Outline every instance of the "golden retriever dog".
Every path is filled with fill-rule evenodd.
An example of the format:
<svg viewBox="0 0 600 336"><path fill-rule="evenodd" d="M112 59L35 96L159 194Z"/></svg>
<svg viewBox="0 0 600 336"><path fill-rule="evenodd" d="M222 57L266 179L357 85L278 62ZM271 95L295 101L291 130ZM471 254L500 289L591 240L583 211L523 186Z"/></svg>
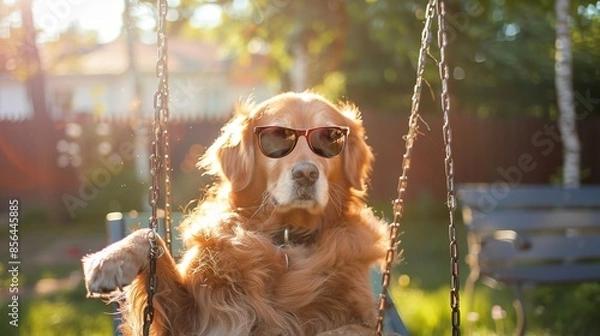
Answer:
<svg viewBox="0 0 600 336"><path fill-rule="evenodd" d="M199 161L199 166L216 177L216 181L196 208L185 216L180 228L187 250L178 265L167 252L158 257L156 268L158 283L153 302L155 313L151 329L151 335L277 336L308 335L374 335L376 320L376 305L370 282L370 267L384 259L389 241L387 227L365 204L366 188L373 159L371 149L365 142L365 133L358 109L349 103L336 106L317 94L306 92L280 94L258 105L248 101L239 105L233 117L222 129L220 135ZM106 293L125 286L122 330L125 335L142 335L143 310L147 301L146 288L149 264L149 229L140 229L101 251L84 257L83 266L88 293ZM165 250L165 244L159 237L158 244Z"/></svg>

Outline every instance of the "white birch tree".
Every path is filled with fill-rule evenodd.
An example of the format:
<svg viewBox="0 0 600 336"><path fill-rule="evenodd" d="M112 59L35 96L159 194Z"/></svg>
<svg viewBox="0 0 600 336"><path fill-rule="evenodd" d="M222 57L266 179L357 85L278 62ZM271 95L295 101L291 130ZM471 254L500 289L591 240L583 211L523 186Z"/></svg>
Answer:
<svg viewBox="0 0 600 336"><path fill-rule="evenodd" d="M556 62L555 67L555 83L559 112L559 126L563 147L563 185L567 188L575 188L579 187L580 179L580 143L576 126L576 116L574 102L572 79L572 59L571 42L569 32L569 16L570 0L556 0L555 5L556 27L556 36L555 45L556 49L555 58Z"/></svg>

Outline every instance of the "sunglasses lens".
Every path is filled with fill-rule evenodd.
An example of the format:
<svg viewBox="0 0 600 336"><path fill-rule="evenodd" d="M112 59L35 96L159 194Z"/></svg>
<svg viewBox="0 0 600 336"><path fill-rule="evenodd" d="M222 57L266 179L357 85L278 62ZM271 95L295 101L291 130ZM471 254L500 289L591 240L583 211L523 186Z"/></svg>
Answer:
<svg viewBox="0 0 600 336"><path fill-rule="evenodd" d="M261 150L265 156L272 158L280 158L288 154L294 147L296 140L296 135L293 130L279 127L270 127L272 128L267 128L261 131L259 137L259 143Z"/></svg>
<svg viewBox="0 0 600 336"><path fill-rule="evenodd" d="M346 139L346 134L345 130L340 128L330 127L331 128L326 128L314 130L310 135L309 143L310 143L312 149L316 154L326 158L331 158L341 153Z"/></svg>

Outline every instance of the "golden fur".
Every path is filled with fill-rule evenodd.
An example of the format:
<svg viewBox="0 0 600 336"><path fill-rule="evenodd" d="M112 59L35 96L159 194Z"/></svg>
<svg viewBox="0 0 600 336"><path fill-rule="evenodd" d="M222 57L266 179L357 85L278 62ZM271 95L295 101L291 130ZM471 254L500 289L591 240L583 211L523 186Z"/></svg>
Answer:
<svg viewBox="0 0 600 336"><path fill-rule="evenodd" d="M388 242L387 228L364 203L367 182L373 159L372 152L364 140L365 135L358 109L348 104L334 105L314 93L284 93L257 105L247 102L240 105L231 121L224 126L220 135L200 160L201 167L218 179L199 206L187 215L180 228L188 250L178 265L167 253L157 260L158 291L154 299L155 314L151 335L246 335L269 336L314 335L349 325L362 325L366 335L373 334L376 309L369 276L370 268L384 257ZM145 286L148 272L148 230L138 230L122 240L97 253L84 257L83 264L87 288L90 293L106 292L131 283L125 290L127 305L123 308L124 320L122 328L125 335L141 335L143 319L142 314L147 298ZM264 125L277 125L300 129L329 125L346 126L351 130L344 151L338 156L326 159L314 154L302 136L293 152L283 158L269 159L258 150L253 128ZM294 197L299 189L291 177L291 169L300 162L308 162L317 167L319 176L313 187L303 190L311 196L298 199ZM290 233L290 247L281 247L277 239L287 227Z"/></svg>

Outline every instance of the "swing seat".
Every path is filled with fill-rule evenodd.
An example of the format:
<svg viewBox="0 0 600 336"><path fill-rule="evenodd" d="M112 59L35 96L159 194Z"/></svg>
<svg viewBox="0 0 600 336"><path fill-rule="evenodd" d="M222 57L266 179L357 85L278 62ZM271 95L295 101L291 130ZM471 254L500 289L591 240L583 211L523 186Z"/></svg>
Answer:
<svg viewBox="0 0 600 336"><path fill-rule="evenodd" d="M111 212L106 215L106 228L108 236L108 243L110 244L122 239L130 233L138 229L148 227L148 220L150 216L150 212L145 212L131 211L126 213L118 212ZM384 332L389 333L397 333L404 336L409 336L408 332L389 294L388 295L384 324ZM172 237L171 246L171 254L175 260L179 260L184 251L184 247L176 229L171 232ZM374 296L376 299L382 291L381 276L376 270L371 270L371 279ZM164 220L164 211L158 210L158 234L163 238L166 236ZM115 336L121 336L118 327L120 323L120 317L115 308L115 313L113 317ZM179 223L183 215L179 212L172 212L172 223Z"/></svg>

